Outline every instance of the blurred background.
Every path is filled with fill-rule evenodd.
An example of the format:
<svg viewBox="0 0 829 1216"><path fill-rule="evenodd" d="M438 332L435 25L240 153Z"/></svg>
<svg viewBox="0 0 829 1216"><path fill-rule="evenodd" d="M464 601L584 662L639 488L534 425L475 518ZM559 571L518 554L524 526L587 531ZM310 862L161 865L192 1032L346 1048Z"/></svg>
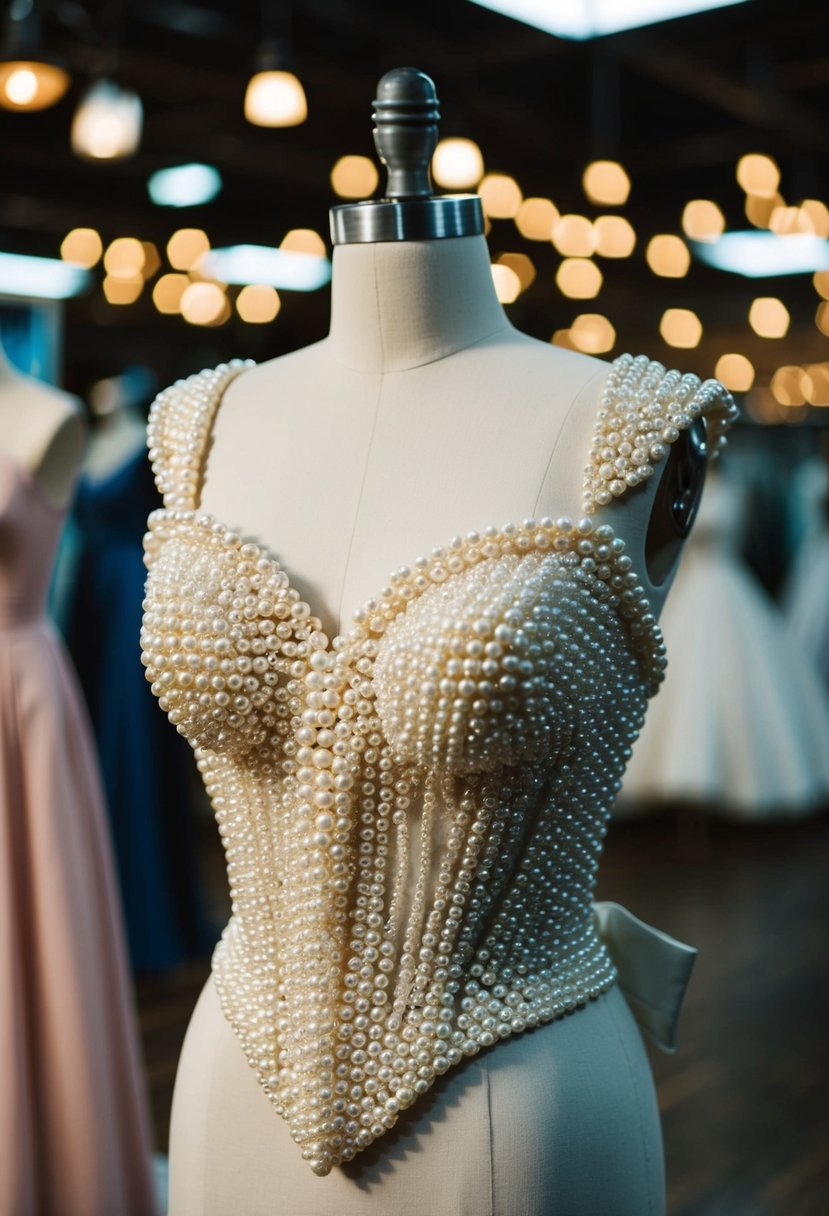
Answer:
<svg viewBox="0 0 829 1216"><path fill-rule="evenodd" d="M509 4L508 0L422 0L410 5L371 0L95 1L19 0L3 4L0 49L0 342L14 365L81 397L90 416L92 442L53 576L52 609L76 664L95 728L135 977L158 1152L165 1154L172 1086L181 1040L228 907L219 842L188 753L151 700L138 659L144 519L158 503L143 453L143 426L153 393L178 377L233 357L272 358L326 335L331 271L328 207L382 191L369 117L378 77L408 63L435 78L444 114L433 169L437 189L482 194L496 288L514 325L537 338L609 359L626 350L725 382L743 411L718 477L712 482L663 622L672 668L635 753L610 833L599 893L700 948L675 1056L653 1058L664 1122L671 1216L819 1216L829 1210L827 915L829 911L829 208L829 9L822 0Z"/></svg>

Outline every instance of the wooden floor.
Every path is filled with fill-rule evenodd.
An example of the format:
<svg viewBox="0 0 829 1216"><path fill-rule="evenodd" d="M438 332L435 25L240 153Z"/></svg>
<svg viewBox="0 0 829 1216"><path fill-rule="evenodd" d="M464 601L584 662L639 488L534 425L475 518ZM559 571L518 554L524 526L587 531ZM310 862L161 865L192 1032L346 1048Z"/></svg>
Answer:
<svg viewBox="0 0 829 1216"><path fill-rule="evenodd" d="M722 824L685 811L668 817L615 825L610 831L598 896L622 902L639 916L700 949L682 1018L679 1051L674 1057L652 1053L665 1134L669 1216L829 1216L829 819L762 828ZM139 980L138 997L158 1148L166 1152L174 1071L188 1018L207 973L207 962L190 966L169 977ZM212 831L205 859L210 885L222 910L221 865Z"/></svg>

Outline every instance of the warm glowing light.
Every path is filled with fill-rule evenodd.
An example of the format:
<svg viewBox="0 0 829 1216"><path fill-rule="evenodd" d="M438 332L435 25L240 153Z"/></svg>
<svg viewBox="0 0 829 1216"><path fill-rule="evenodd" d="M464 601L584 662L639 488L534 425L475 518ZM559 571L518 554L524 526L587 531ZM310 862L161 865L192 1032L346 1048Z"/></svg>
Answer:
<svg viewBox="0 0 829 1216"><path fill-rule="evenodd" d="M697 199L689 202L684 209L682 219L683 230L690 239L698 241L707 241L717 239L725 230L725 218L719 206L711 200Z"/></svg>
<svg viewBox="0 0 829 1216"><path fill-rule="evenodd" d="M194 325L203 325L208 326L221 324L229 314L227 298L222 287L215 283L207 282L191 282L183 292L180 303L180 311L185 320Z"/></svg>
<svg viewBox="0 0 829 1216"><path fill-rule="evenodd" d="M551 343L562 348L573 350L577 349L573 342L569 329L559 329L554 332L550 340Z"/></svg>
<svg viewBox="0 0 829 1216"><path fill-rule="evenodd" d="M784 337L788 329L790 320L789 312L781 300L773 297L759 297L752 302L748 316L749 322L753 330L761 337L777 339Z"/></svg>
<svg viewBox="0 0 829 1216"><path fill-rule="evenodd" d="M502 263L497 263L490 266L497 297L501 303L510 304L516 300L521 292L521 282L516 272L509 266Z"/></svg>
<svg viewBox="0 0 829 1216"><path fill-rule="evenodd" d="M623 205L627 200L631 185L629 177L621 164L611 161L594 161L585 169L582 180L583 188L586 195L592 202L605 205Z"/></svg>
<svg viewBox="0 0 829 1216"><path fill-rule="evenodd" d="M508 252L500 255L495 263L507 266L517 274L520 282L522 291L527 289L536 278L536 269L531 259L525 254Z"/></svg>
<svg viewBox="0 0 829 1216"><path fill-rule="evenodd" d="M760 154L746 154L739 160L736 172L737 181L747 194L770 197L776 192L780 179L780 171L775 161L770 157Z"/></svg>
<svg viewBox="0 0 829 1216"><path fill-rule="evenodd" d="M513 219L517 215L523 199L521 190L516 181L510 176L499 174L489 174L484 177L479 186L479 192L485 214L494 219Z"/></svg>
<svg viewBox="0 0 829 1216"><path fill-rule="evenodd" d="M612 324L604 315L588 313L578 315L574 320L570 328L570 338L576 349L589 354L600 354L611 350L616 340L616 332Z"/></svg>
<svg viewBox="0 0 829 1216"><path fill-rule="evenodd" d="M753 386L755 375L755 370L751 362L743 355L736 353L722 354L717 362L714 375L728 389L735 392L746 392Z"/></svg>
<svg viewBox="0 0 829 1216"><path fill-rule="evenodd" d="M698 345L702 336L702 325L696 313L691 310L679 308L671 308L664 311L659 327L661 336L666 343L671 346L684 349L691 349Z"/></svg>
<svg viewBox="0 0 829 1216"><path fill-rule="evenodd" d="M596 244L595 251L598 255L608 258L624 258L630 256L636 244L636 234L630 223L624 217L611 215L598 216L594 223L595 238Z"/></svg>
<svg viewBox="0 0 829 1216"><path fill-rule="evenodd" d="M102 80L92 86L81 101L74 115L71 130L71 145L76 154L84 158L108 160L121 159L134 153L139 146L143 124L143 107L138 95L110 81Z"/></svg>
<svg viewBox="0 0 829 1216"><path fill-rule="evenodd" d="M61 244L60 251L63 260L87 268L91 268L100 260L103 250L103 245L100 236L96 230L91 228L77 228L69 232Z"/></svg>
<svg viewBox="0 0 829 1216"><path fill-rule="evenodd" d="M167 244L167 256L172 268L179 270L190 270L201 257L209 251L210 243L206 234L202 229L186 228L177 230L171 237Z"/></svg>
<svg viewBox="0 0 829 1216"><path fill-rule="evenodd" d="M772 378L770 384L771 391L778 402L785 406L803 406L806 402L806 397L804 381L805 377L803 370L797 366L786 365L777 369Z"/></svg>
<svg viewBox="0 0 829 1216"><path fill-rule="evenodd" d="M322 238L314 229L292 229L285 236L280 244L280 248L285 251L308 254L319 257L327 257L327 251L326 246Z"/></svg>
<svg viewBox="0 0 829 1216"><path fill-rule="evenodd" d="M829 270L824 270L815 272L813 279L813 284L818 294L829 301Z"/></svg>
<svg viewBox="0 0 829 1216"><path fill-rule="evenodd" d="M747 218L756 228L767 228L772 214L777 208L785 205L783 196L776 192L769 196L765 196L757 194L747 194L744 210Z"/></svg>
<svg viewBox="0 0 829 1216"><path fill-rule="evenodd" d="M811 221L813 233L822 238L829 238L829 209L821 200L813 199L805 199L801 205L800 210Z"/></svg>
<svg viewBox="0 0 829 1216"><path fill-rule="evenodd" d="M174 273L169 273L160 277L153 288L153 302L160 313L171 315L179 313L181 309L181 300L184 292L191 282L186 274Z"/></svg>
<svg viewBox="0 0 829 1216"><path fill-rule="evenodd" d="M331 172L330 179L333 190L340 197L350 199L362 199L370 197L376 189L379 179L378 171L374 162L365 156L349 155L340 158L335 164Z"/></svg>
<svg viewBox="0 0 829 1216"><path fill-rule="evenodd" d="M529 240L538 241L550 241L552 237L554 228L559 218L559 212L550 199L539 197L532 197L523 200L515 218L515 224L522 236Z"/></svg>
<svg viewBox="0 0 829 1216"><path fill-rule="evenodd" d="M30 68L18 68L7 77L5 84L5 93L7 98L16 106L24 108L30 105L37 93L37 76Z"/></svg>
<svg viewBox="0 0 829 1216"><path fill-rule="evenodd" d="M248 285L242 289L236 301L236 308L239 315L244 321L254 324L265 324L273 321L280 310L281 302L278 293L273 287L266 285Z"/></svg>
<svg viewBox="0 0 829 1216"><path fill-rule="evenodd" d="M778 235L790 235L797 234L814 235L814 226L811 218L808 213L799 207L782 205L774 207L769 218L768 226L771 231Z"/></svg>
<svg viewBox="0 0 829 1216"><path fill-rule="evenodd" d="M432 160L432 174L437 184L448 189L464 189L473 188L481 179L484 173L484 164L481 150L475 142L466 138L448 138L438 142Z"/></svg>
<svg viewBox="0 0 829 1216"><path fill-rule="evenodd" d="M266 127L288 127L301 124L307 117L307 101L302 84L293 73L285 71L263 71L253 75L248 82L244 102L244 115L251 124Z"/></svg>
<svg viewBox="0 0 829 1216"><path fill-rule="evenodd" d="M687 273L690 265L690 253L685 243L680 237L668 234L660 234L652 238L647 247L646 254L646 259L651 270L656 274L663 277L678 278L684 277Z"/></svg>
<svg viewBox="0 0 829 1216"><path fill-rule="evenodd" d="M577 214L566 214L561 216L555 225L552 238L557 251L566 257L590 257L595 251L597 238L593 223L585 216Z"/></svg>
<svg viewBox="0 0 829 1216"><path fill-rule="evenodd" d="M562 261L557 271L556 282L562 294L570 298L583 299L595 298L601 289L603 278L601 271L595 263L587 259L571 257Z"/></svg>
<svg viewBox="0 0 829 1216"><path fill-rule="evenodd" d="M146 258L145 252L141 242L135 238L125 237L117 239L110 244L104 255L104 267L109 276L130 279L142 276Z"/></svg>
<svg viewBox="0 0 829 1216"><path fill-rule="evenodd" d="M801 386L809 403L816 406L829 406L829 363L825 363L808 365L804 370L804 374L801 380Z"/></svg>
<svg viewBox="0 0 829 1216"><path fill-rule="evenodd" d="M144 281L141 275L127 276L120 274L115 275L110 273L104 278L103 285L104 295L109 303L115 305L127 305L136 301L142 292Z"/></svg>
<svg viewBox="0 0 829 1216"><path fill-rule="evenodd" d="M818 307L815 317L815 322L818 329L825 335L829 336L829 302L823 302Z"/></svg>
<svg viewBox="0 0 829 1216"><path fill-rule="evenodd" d="M70 84L70 78L67 72L55 65L39 61L7 60L0 63L0 107L12 110L42 110L56 103L64 95Z"/></svg>
<svg viewBox="0 0 829 1216"><path fill-rule="evenodd" d="M141 243L144 254L144 264L141 272L145 281L153 277L161 267L161 260L154 242L142 241Z"/></svg>

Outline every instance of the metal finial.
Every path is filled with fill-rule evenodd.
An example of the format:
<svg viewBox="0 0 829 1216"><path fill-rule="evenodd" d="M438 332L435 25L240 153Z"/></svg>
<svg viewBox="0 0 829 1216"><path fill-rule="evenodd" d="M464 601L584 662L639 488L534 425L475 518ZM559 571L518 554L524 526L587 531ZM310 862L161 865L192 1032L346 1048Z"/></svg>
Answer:
<svg viewBox="0 0 829 1216"><path fill-rule="evenodd" d="M404 67L387 72L379 81L372 117L375 126L373 132L375 145L379 158L388 169L388 182L385 194L387 199L425 197L433 195L430 164L438 138L439 104L434 83L429 76L416 68Z"/></svg>
<svg viewBox="0 0 829 1216"><path fill-rule="evenodd" d="M430 164L438 138L439 104L434 83L428 75L416 68L404 67L387 72L379 82L372 112L374 141L379 158L389 171L387 187L384 198L337 206L331 209L331 231L334 244L340 244L433 239L479 235L483 232L483 213L478 195L434 195L431 181Z"/></svg>

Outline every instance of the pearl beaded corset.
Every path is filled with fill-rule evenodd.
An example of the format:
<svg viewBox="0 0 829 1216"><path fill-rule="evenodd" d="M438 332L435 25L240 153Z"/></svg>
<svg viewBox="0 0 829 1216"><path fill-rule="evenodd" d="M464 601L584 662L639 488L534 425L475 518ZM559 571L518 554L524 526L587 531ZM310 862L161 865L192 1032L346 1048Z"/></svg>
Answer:
<svg viewBox="0 0 829 1216"><path fill-rule="evenodd" d="M324 1174L377 1139L449 1067L504 1038L572 1011L611 986L616 972L595 930L590 904L606 820L647 703L663 676L661 636L623 543L606 523L543 520L465 535L392 575L388 585L356 615L351 631L330 641L274 557L197 509L203 453L223 390L244 365L234 364L192 377L159 395L151 413L148 442L164 508L151 515L145 545L148 574L141 657L161 706L194 748L225 846L234 912L212 960L217 993L253 1071L314 1172ZM612 366L603 417L620 460L635 452L622 430L636 426L653 464L676 424L662 402L661 427L641 422L652 403L653 363L625 358ZM727 393L705 389L678 403L709 414L728 411ZM648 375L648 400L621 408Z"/></svg>

